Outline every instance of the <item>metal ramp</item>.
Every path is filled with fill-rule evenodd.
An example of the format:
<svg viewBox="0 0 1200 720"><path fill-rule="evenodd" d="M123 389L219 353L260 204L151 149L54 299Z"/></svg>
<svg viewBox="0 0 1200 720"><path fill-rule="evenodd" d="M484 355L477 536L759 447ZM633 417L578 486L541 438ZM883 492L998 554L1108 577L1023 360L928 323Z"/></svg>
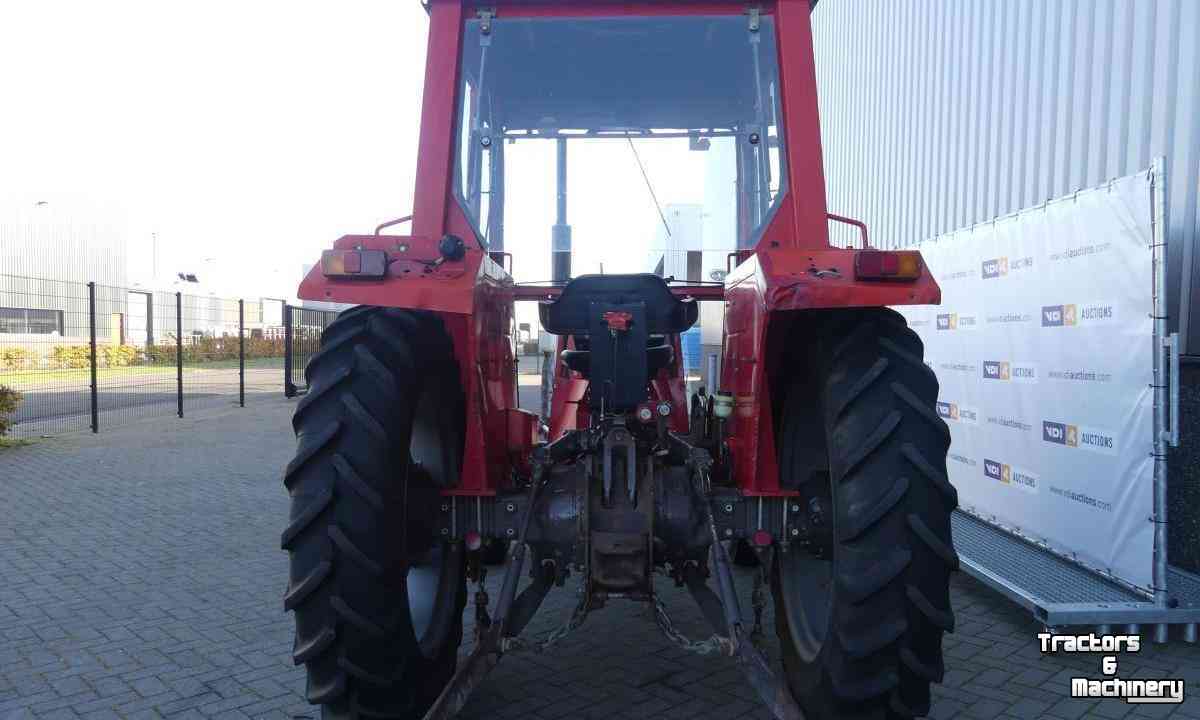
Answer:
<svg viewBox="0 0 1200 720"><path fill-rule="evenodd" d="M977 579L1030 611L1039 622L1048 627L1091 625L1106 631L1113 626L1122 626L1124 632L1132 626L1155 625L1154 638L1157 643L1167 641L1169 625L1182 625L1182 639L1196 643L1200 611L1200 578L1175 567L1168 568L1167 607L1157 606L1150 596L1119 584L959 509L952 516L953 539L963 569Z"/></svg>

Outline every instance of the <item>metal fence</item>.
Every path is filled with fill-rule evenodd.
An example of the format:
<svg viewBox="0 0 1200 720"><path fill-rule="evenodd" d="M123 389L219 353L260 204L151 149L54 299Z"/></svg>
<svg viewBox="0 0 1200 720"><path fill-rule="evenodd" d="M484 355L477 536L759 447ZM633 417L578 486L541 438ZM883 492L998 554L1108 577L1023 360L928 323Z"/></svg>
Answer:
<svg viewBox="0 0 1200 720"><path fill-rule="evenodd" d="M244 406L248 398L282 392L290 396L304 389L302 369L319 346L321 330L337 316L335 312L290 307L278 300L227 298L6 275L0 274L0 384L20 392L23 398L13 418L15 437L26 437L108 427L143 418L174 415L182 418L189 410L226 405ZM291 377L302 378L298 386L292 384Z"/></svg>
<svg viewBox="0 0 1200 720"><path fill-rule="evenodd" d="M284 366L284 386L285 394L290 397L307 392L308 386L304 371L310 358L319 349L322 333L336 317L337 312L286 306L284 310L285 345L286 351Z"/></svg>

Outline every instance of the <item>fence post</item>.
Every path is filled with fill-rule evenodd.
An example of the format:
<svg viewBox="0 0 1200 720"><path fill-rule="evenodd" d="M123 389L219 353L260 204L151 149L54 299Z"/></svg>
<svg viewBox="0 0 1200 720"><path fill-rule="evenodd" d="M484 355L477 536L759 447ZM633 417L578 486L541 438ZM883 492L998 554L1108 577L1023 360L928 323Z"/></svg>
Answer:
<svg viewBox="0 0 1200 720"><path fill-rule="evenodd" d="M292 317L292 306L285 304L283 308L284 340L285 346L284 371L284 383L285 397L291 398L297 394L293 382L293 340Z"/></svg>
<svg viewBox="0 0 1200 720"><path fill-rule="evenodd" d="M91 428L93 433L98 433L98 388L96 322L95 295L95 281L88 283L89 307L90 349L90 396Z"/></svg>
<svg viewBox="0 0 1200 720"><path fill-rule="evenodd" d="M177 331L176 336L177 361L176 365L177 373L177 413L180 418L184 417L183 400L183 371L182 338L182 297L180 292L176 292Z"/></svg>
<svg viewBox="0 0 1200 720"><path fill-rule="evenodd" d="M244 302L243 298L238 300L239 318L239 406L244 408L245 402L245 367Z"/></svg>

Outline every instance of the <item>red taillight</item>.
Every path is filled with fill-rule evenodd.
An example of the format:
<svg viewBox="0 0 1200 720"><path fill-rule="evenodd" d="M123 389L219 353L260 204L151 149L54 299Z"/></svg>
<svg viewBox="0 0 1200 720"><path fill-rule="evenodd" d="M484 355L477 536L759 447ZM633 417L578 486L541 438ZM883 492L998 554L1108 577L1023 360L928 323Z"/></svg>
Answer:
<svg viewBox="0 0 1200 720"><path fill-rule="evenodd" d="M376 279L386 277L387 257L385 250L361 249L359 250L327 250L322 253L322 273L328 277L338 277Z"/></svg>
<svg viewBox="0 0 1200 720"><path fill-rule="evenodd" d="M873 251L869 250L856 253L855 262L855 279L864 280L893 279L898 280L912 280L920 277L923 265L919 251Z"/></svg>

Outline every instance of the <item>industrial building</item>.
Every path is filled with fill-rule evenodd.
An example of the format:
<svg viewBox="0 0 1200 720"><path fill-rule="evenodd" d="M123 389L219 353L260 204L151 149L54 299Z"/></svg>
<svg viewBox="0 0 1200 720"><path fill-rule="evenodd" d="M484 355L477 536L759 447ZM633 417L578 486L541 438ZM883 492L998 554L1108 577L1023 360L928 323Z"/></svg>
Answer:
<svg viewBox="0 0 1200 720"><path fill-rule="evenodd" d="M89 283L95 283L95 331L98 344L143 346L171 342L181 328L183 338L236 334L238 324L237 301L214 296L190 273L163 273L156 277L139 271L129 249L129 233L121 210L76 196L49 200L6 201L0 207L0 347L20 347L35 356L21 359L23 364L41 368L56 346L76 346L90 342L91 322ZM256 334L281 332L283 300L254 298L245 301L245 327ZM176 318L182 314L182 328Z"/></svg>
<svg viewBox="0 0 1200 720"><path fill-rule="evenodd" d="M1148 168L1157 156L1166 164L1169 330L1180 332L1185 354L1200 358L1200 295L1200 256L1194 251L1200 230L1200 73L1200 4L1190 0L1023 0L1015 2L940 0L894 3L869 0L818 2L812 20L829 211L866 221L874 246L903 247ZM830 229L844 244L857 230L834 225Z"/></svg>

